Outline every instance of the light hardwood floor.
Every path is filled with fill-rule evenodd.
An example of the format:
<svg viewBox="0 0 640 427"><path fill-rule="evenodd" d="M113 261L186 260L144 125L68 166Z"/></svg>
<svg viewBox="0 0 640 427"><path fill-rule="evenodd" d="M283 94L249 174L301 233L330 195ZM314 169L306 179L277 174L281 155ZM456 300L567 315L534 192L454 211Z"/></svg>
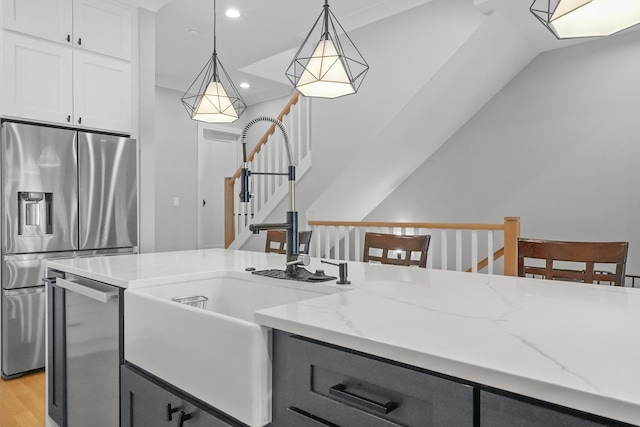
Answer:
<svg viewBox="0 0 640 427"><path fill-rule="evenodd" d="M45 376L44 371L40 371L7 381L0 378L0 426L5 427L43 427L45 424Z"/></svg>

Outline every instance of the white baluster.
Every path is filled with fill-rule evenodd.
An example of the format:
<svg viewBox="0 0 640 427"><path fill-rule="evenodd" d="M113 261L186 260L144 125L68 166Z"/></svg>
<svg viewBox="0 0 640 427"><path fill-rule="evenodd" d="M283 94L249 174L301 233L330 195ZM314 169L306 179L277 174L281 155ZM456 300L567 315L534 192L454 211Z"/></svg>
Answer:
<svg viewBox="0 0 640 427"><path fill-rule="evenodd" d="M305 126L304 131L305 137L304 135L305 146L306 144L305 156L311 152L311 138L310 134L311 112L311 104L309 99L303 98L304 106L304 122Z"/></svg>
<svg viewBox="0 0 640 427"><path fill-rule="evenodd" d="M336 226L335 228L334 226L334 257L333 259L337 260L341 259L340 256L340 236L339 232L341 227L340 226Z"/></svg>
<svg viewBox="0 0 640 427"><path fill-rule="evenodd" d="M264 176L260 176L259 179L260 184L259 187L260 199L260 203L261 207L264 206L267 200L266 188L267 186L266 180ZM266 160L266 156L263 150L258 154L260 155L259 162L259 168L260 166L259 172L262 172L266 170L266 165L265 167Z"/></svg>
<svg viewBox="0 0 640 427"><path fill-rule="evenodd" d="M321 243L323 238L324 231L324 227L322 226L317 226L315 231L314 231L316 243L316 256L318 257L322 257L321 247Z"/></svg>
<svg viewBox="0 0 640 427"><path fill-rule="evenodd" d="M462 235L461 230L456 230L456 271L461 271L462 269Z"/></svg>
<svg viewBox="0 0 640 427"><path fill-rule="evenodd" d="M472 261L471 259L472 265L472 271L473 273L477 273L478 256L478 237L477 230L472 230Z"/></svg>
<svg viewBox="0 0 640 427"><path fill-rule="evenodd" d="M354 239L355 243L354 258L355 261L362 261L361 236L361 228L357 226L355 227L354 228Z"/></svg>
<svg viewBox="0 0 640 427"><path fill-rule="evenodd" d="M447 256L448 258L447 243L447 230L442 228L441 233L441 269L446 270L448 269L448 261Z"/></svg>
<svg viewBox="0 0 640 427"><path fill-rule="evenodd" d="M344 255L343 259L346 261L351 259L350 254L350 232L349 227L345 227L344 242Z"/></svg>
<svg viewBox="0 0 640 427"><path fill-rule="evenodd" d="M331 227L329 226L328 225L327 230L325 244L325 250L324 257L330 259L330 243Z"/></svg>

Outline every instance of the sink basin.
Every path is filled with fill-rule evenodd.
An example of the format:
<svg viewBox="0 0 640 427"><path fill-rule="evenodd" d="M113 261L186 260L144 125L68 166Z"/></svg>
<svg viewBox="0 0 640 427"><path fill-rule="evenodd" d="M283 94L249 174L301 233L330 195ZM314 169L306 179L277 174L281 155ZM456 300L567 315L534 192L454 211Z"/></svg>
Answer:
<svg viewBox="0 0 640 427"><path fill-rule="evenodd" d="M271 422L271 329L256 324L253 319L254 311L318 297L336 292L335 288L320 284L306 284L281 280L260 278L246 274L228 272L216 278L136 289L130 289L125 292L125 359L229 415L250 426L263 426ZM174 297L197 296L208 297L206 310L172 301Z"/></svg>

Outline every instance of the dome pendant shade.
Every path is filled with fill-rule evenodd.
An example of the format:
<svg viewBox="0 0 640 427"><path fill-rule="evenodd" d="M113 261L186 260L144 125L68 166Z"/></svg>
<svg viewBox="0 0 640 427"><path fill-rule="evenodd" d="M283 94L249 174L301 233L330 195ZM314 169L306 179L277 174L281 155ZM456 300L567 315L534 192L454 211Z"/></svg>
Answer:
<svg viewBox="0 0 640 427"><path fill-rule="evenodd" d="M335 98L355 93L361 84L369 68L367 63L339 23L329 8L328 1L325 1L324 8L314 25L296 54L286 72L286 76L299 92L308 97Z"/></svg>
<svg viewBox="0 0 640 427"><path fill-rule="evenodd" d="M640 23L640 1L636 0L535 0L529 9L558 39L603 36L608 36Z"/></svg>
<svg viewBox="0 0 640 427"><path fill-rule="evenodd" d="M219 60L215 52L182 98L182 102L191 118L195 120L210 123L231 123L238 119L246 109L246 105L244 101Z"/></svg>

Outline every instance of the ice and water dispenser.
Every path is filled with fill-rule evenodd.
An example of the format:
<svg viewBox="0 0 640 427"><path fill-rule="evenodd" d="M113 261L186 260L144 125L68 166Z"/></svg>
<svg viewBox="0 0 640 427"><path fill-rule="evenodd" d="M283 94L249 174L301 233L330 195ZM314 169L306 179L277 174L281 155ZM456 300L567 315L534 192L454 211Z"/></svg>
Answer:
<svg viewBox="0 0 640 427"><path fill-rule="evenodd" d="M53 234L53 211L52 207L53 197L53 193L43 192L18 192L18 207L19 213L18 234L25 236L41 236L49 234Z"/></svg>

